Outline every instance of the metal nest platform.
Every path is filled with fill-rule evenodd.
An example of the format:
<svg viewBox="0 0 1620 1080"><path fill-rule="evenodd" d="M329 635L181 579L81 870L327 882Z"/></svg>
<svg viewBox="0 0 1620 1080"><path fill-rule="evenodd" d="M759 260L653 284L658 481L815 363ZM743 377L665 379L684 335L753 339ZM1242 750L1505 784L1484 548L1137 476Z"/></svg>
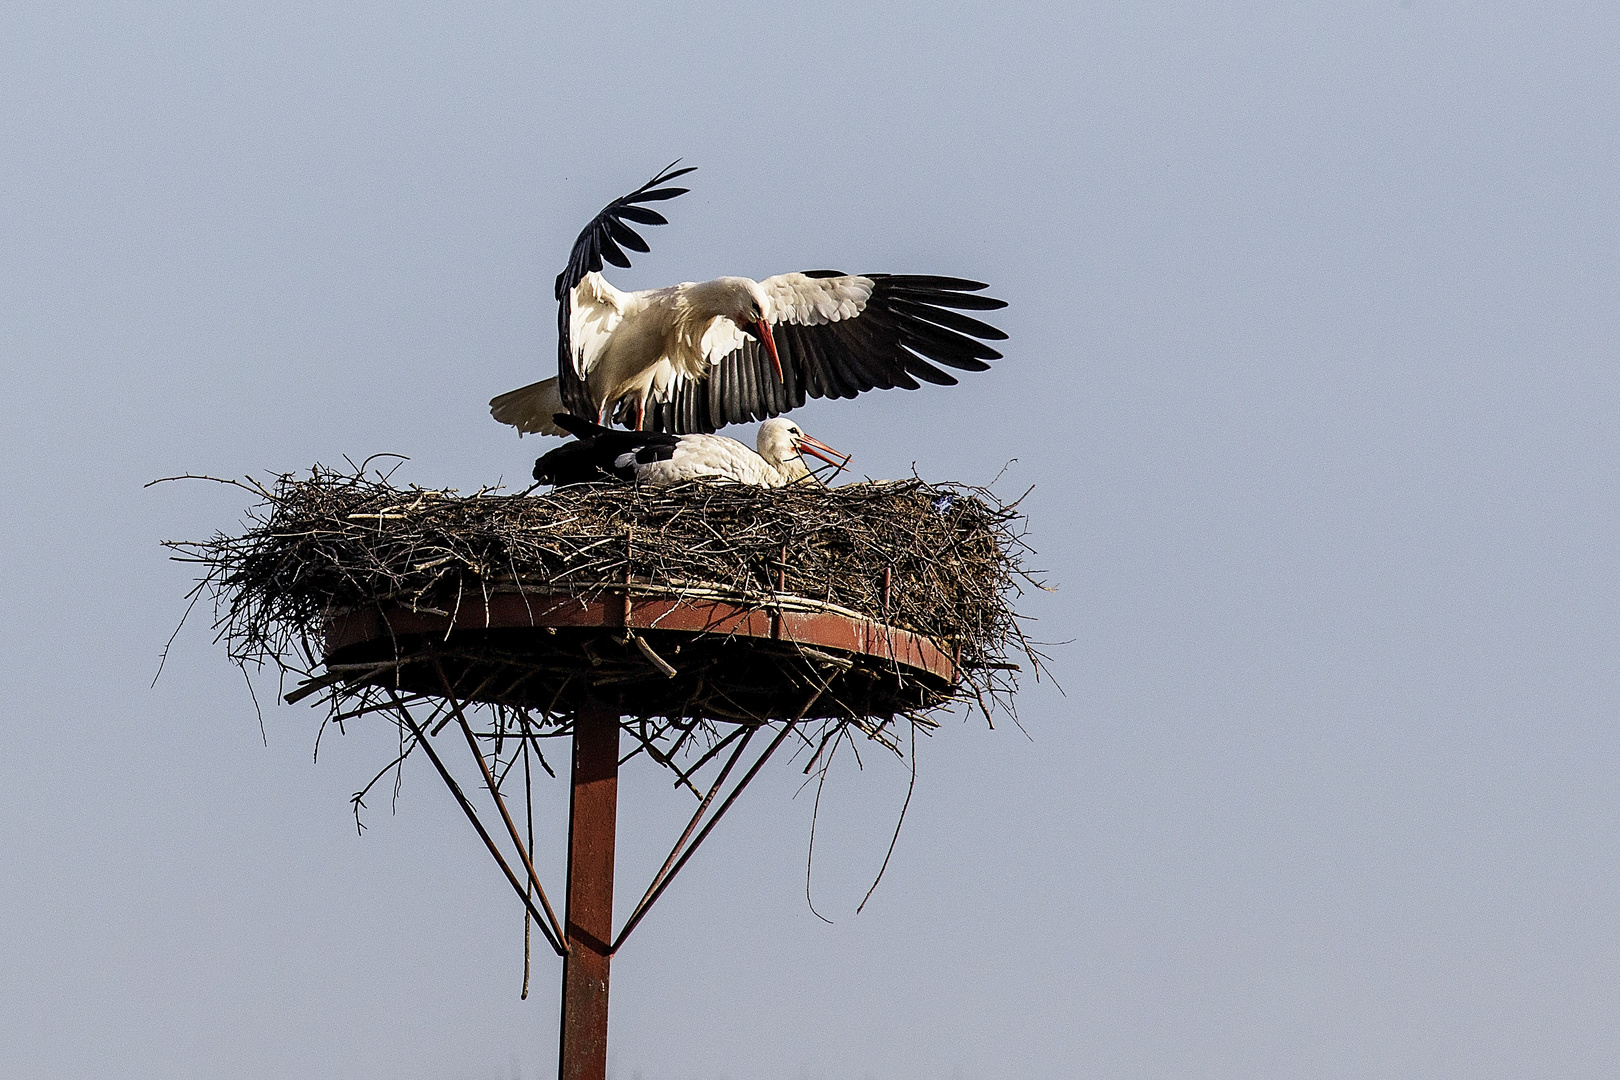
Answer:
<svg viewBox="0 0 1620 1080"><path fill-rule="evenodd" d="M708 600L638 599L626 594L600 594L592 598L508 593L465 603L453 616L379 607L329 617L323 637L327 675L420 694L442 693L441 672L459 699L556 715L577 712L588 695L630 716L745 723L773 720L882 716L930 710L952 699L957 681L957 664L941 642L850 613L831 611L802 598L784 596L764 609Z"/></svg>

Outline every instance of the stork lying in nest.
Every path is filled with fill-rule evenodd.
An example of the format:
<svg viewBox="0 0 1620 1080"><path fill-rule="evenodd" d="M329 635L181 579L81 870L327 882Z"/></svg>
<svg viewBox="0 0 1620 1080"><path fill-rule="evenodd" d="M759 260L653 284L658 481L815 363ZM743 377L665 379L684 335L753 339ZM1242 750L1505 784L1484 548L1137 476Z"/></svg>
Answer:
<svg viewBox="0 0 1620 1080"><path fill-rule="evenodd" d="M781 417L768 420L758 429L757 452L732 438L710 434L677 435L659 432L613 430L563 412L553 417L558 426L575 435L577 439L537 459L533 475L538 483L560 486L601 481L609 477L655 485L665 485L698 479L722 479L759 487L781 487L813 478L802 456L807 454L843 470L850 458L803 432L796 423Z"/></svg>

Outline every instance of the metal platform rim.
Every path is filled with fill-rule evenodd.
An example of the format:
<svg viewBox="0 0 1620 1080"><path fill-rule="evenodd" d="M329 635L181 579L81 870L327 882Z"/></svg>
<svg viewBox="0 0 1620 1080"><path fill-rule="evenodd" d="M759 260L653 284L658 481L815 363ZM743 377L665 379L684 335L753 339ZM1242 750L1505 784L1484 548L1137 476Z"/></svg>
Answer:
<svg viewBox="0 0 1620 1080"><path fill-rule="evenodd" d="M953 686L959 679L959 663L939 640L863 617L822 610L796 610L817 605L811 599L783 596L780 604L749 606L719 600L628 596L622 592L606 591L586 596L553 593L503 592L488 597L465 597L453 614L396 607L371 607L330 615L325 622L324 651L329 657L350 646L404 636L430 635L445 638L457 631L563 628L655 631L767 639L873 657L929 674Z"/></svg>

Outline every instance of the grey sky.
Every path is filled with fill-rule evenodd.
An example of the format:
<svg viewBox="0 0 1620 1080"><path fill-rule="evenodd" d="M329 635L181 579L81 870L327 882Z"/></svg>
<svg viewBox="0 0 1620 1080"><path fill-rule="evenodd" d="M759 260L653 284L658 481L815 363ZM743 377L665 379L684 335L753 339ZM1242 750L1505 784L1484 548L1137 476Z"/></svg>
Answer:
<svg viewBox="0 0 1620 1080"><path fill-rule="evenodd" d="M621 287L821 267L975 275L1009 301L1007 360L958 387L815 404L795 416L873 475L956 479L1026 488L1039 559L1061 591L1028 600L1068 696L1027 684L1020 732L951 720L923 752L917 793L886 882L856 918L904 793L905 769L881 758L836 774L823 801L813 917L803 899L809 805L788 768L766 774L615 963L611 1063L616 1078L1606 1077L1620 1053L1620 733L1616 312L1620 310L1620 13L1610 5L1390 2L1359 4L676 5L646 13L623 5L31 4L0 15L0 340L13 406L1 434L0 1075L38 1077L545 1077L554 1068L556 964L541 960L531 1000L518 1002L520 911L431 776L408 771L397 814L379 797L356 838L346 800L388 753L389 732L363 724L310 760L316 712L267 706L265 747L243 681L194 619L155 689L147 688L189 579L156 545L236 523L240 493L201 485L140 486L166 473L279 471L386 450L410 455L401 479L462 487L523 478L544 444L488 420L487 397L545 373L554 349L550 283L587 216L679 155L701 168ZM638 890L685 805L656 772L629 770L620 817L622 891Z"/></svg>

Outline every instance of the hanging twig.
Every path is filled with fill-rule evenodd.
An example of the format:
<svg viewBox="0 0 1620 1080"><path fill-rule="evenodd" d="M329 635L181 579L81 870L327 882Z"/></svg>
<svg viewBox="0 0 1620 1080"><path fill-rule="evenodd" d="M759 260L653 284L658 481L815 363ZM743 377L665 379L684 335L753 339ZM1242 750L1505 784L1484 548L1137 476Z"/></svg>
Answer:
<svg viewBox="0 0 1620 1080"><path fill-rule="evenodd" d="M819 816L819 804L829 770L837 749L837 740L841 739L846 731L840 724L829 736L834 738L834 742L826 760L819 771L807 848L806 889L807 904L812 913L823 922L833 926L833 920L826 918L814 906L812 891L813 856L815 837ZM819 747L816 756L820 755ZM824 737L823 747L826 741Z"/></svg>
<svg viewBox="0 0 1620 1080"><path fill-rule="evenodd" d="M525 738L522 743L521 753L524 765L524 784L527 830L527 850L534 851L533 797L531 780L530 755L530 740ZM524 910L524 955L523 976L520 1000L526 1000L529 990L531 963L531 917L529 912L530 904L526 902ZM528 891L525 899L530 899Z"/></svg>
<svg viewBox="0 0 1620 1080"><path fill-rule="evenodd" d="M857 909L857 914L861 913L882 879L894 851L916 783L916 725L911 725L910 779L906 795L896 823L895 830L880 869L874 880Z"/></svg>

